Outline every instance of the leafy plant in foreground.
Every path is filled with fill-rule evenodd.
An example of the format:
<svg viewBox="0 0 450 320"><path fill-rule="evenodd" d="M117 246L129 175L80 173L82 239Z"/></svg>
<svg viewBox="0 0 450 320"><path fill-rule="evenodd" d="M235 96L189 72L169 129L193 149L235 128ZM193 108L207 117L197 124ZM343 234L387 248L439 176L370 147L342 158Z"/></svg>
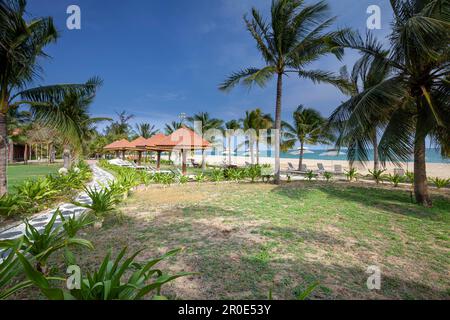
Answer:
<svg viewBox="0 0 450 320"><path fill-rule="evenodd" d="M225 178L223 170L216 168L211 172L211 180L214 182L219 182L224 180Z"/></svg>
<svg viewBox="0 0 450 320"><path fill-rule="evenodd" d="M159 258L147 261L145 264L135 262L136 258L141 251L137 251L129 257L124 259L127 248L124 248L115 259L111 259L111 252L108 253L99 267L94 273L87 273L84 277L82 274L81 288L70 291L52 287L49 281L33 268L24 256L18 253L18 256L28 277L42 292L49 299L56 300L139 300L150 294L155 299L165 299L161 295L161 289L163 285L176 279L184 276L193 275L193 273L182 272L171 275L163 273L160 269L154 268L158 263L178 253L181 249L172 250ZM126 273L132 271L130 276Z"/></svg>
<svg viewBox="0 0 450 320"><path fill-rule="evenodd" d="M199 183L205 182L207 180L206 176L202 173L198 173L200 174L197 174L194 178L195 181Z"/></svg>
<svg viewBox="0 0 450 320"><path fill-rule="evenodd" d="M246 171L246 174L251 180L253 182L258 179L261 178L261 166L257 165L252 165L248 167Z"/></svg>
<svg viewBox="0 0 450 320"><path fill-rule="evenodd" d="M306 177L308 181L313 181L311 180L317 178L317 176L319 175L315 174L312 170L310 170L306 173Z"/></svg>
<svg viewBox="0 0 450 320"><path fill-rule="evenodd" d="M354 181L352 180L357 180L358 178L358 173L356 168L352 168L349 170L345 170L345 175L350 182Z"/></svg>
<svg viewBox="0 0 450 320"><path fill-rule="evenodd" d="M0 216L10 217L11 216L19 214L26 210L27 202L24 198L23 196L16 194L6 194L0 197Z"/></svg>
<svg viewBox="0 0 450 320"><path fill-rule="evenodd" d="M323 177L327 180L325 181L330 182L333 178L333 174L329 172L324 172Z"/></svg>
<svg viewBox="0 0 450 320"><path fill-rule="evenodd" d="M395 175L389 174L386 179L394 185L394 187L398 187L399 183L403 182L405 181L404 177L403 177L398 174L393 174Z"/></svg>
<svg viewBox="0 0 450 320"><path fill-rule="evenodd" d="M96 216L101 216L114 210L116 206L120 202L119 197L115 189L111 188L100 188L102 189L95 188L85 188L85 192L91 200L91 204L84 204L76 202L73 203L77 205L86 208L90 209Z"/></svg>
<svg viewBox="0 0 450 320"><path fill-rule="evenodd" d="M67 236L72 238L75 237L80 230L94 223L94 220L92 216L88 213L84 213L77 217L76 217L74 213L73 215L66 218L61 212L59 212L60 218L62 222L62 226Z"/></svg>
<svg viewBox="0 0 450 320"><path fill-rule="evenodd" d="M40 204L44 201L48 200L58 192L52 188L52 185L48 179L41 178L34 180L28 180L24 182L20 185L16 187L17 193L32 204L32 205L36 206Z"/></svg>

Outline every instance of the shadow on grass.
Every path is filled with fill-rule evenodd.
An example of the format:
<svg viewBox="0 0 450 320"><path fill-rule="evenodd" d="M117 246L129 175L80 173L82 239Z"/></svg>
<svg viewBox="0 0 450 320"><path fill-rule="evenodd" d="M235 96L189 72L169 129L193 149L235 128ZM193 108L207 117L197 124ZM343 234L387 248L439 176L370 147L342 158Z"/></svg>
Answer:
<svg viewBox="0 0 450 320"><path fill-rule="evenodd" d="M282 185L271 191L279 195L298 200L299 198L308 199L309 193L314 190L318 190L331 198L340 201L353 202L366 207L372 207L381 210L422 219L426 219L442 221L448 218L448 212L450 212L450 198L439 195L433 196L433 208L426 208L417 205L411 201L411 195L409 190L370 186L353 185L341 183L332 183L328 184L311 182L302 184L290 185Z"/></svg>

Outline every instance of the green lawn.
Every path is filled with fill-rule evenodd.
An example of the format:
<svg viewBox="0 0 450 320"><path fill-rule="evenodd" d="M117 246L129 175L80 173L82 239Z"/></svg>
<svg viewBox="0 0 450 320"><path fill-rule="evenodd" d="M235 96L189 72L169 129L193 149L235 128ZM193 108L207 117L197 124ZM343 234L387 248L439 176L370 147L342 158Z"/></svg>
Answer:
<svg viewBox="0 0 450 320"><path fill-rule="evenodd" d="M8 178L8 188L10 191L14 191L14 186L18 185L25 180L30 179L34 179L39 177L43 177L49 174L57 173L58 169L63 165L59 164L53 164L49 165L45 164L41 165L35 164L30 165L9 165L7 170Z"/></svg>
<svg viewBox="0 0 450 320"><path fill-rule="evenodd" d="M387 187L364 186L359 184L302 182L278 186L263 184L193 184L163 188L159 186L137 192L120 207L120 213L107 218L101 230L87 229L87 238L95 244L95 251L78 251L78 263L84 271L93 268L110 248L115 254L126 245L131 252L142 248L141 258L155 257L173 248L184 247L185 251L162 265L169 270L199 272L198 276L179 279L167 286L163 293L173 298L190 299L265 299L271 289L274 299L290 299L316 280L321 284L311 297L315 299L418 299L450 299L449 255L450 243L450 196L447 191L433 194L435 205L431 210L411 204L409 191ZM379 266L382 274L381 291L369 291L366 286L367 268L372 265ZM57 260L61 268L64 273L63 260Z"/></svg>

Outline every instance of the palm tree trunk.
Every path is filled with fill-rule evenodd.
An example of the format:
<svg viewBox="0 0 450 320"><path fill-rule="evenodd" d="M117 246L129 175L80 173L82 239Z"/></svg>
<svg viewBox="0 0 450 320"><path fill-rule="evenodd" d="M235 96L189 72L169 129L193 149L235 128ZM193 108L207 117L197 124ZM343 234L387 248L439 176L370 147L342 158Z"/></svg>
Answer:
<svg viewBox="0 0 450 320"><path fill-rule="evenodd" d="M432 206L432 202L428 192L425 152L426 152L426 141L425 143L426 134L424 134L424 126L426 126L426 120L424 115L419 112L416 127L416 132L414 148L414 189L416 201L419 205L428 206Z"/></svg>
<svg viewBox="0 0 450 320"><path fill-rule="evenodd" d="M8 160L11 165L14 161L14 143L11 139L9 142L8 153Z"/></svg>
<svg viewBox="0 0 450 320"><path fill-rule="evenodd" d="M280 184L281 180L280 179L280 141L281 119L282 95L283 78L283 73L278 73L277 84L276 104L275 119L275 157L275 184Z"/></svg>
<svg viewBox="0 0 450 320"><path fill-rule="evenodd" d="M256 162L258 166L260 164L259 149L259 140L257 137L256 144Z"/></svg>
<svg viewBox="0 0 450 320"><path fill-rule="evenodd" d="M231 166L231 135L229 135L228 138L228 165Z"/></svg>
<svg viewBox="0 0 450 320"><path fill-rule="evenodd" d="M27 164L28 162L28 145L29 144L25 143L24 150L24 164Z"/></svg>
<svg viewBox="0 0 450 320"><path fill-rule="evenodd" d="M299 157L299 165L298 170L301 171L302 169L303 160L304 152L304 143L302 140L301 145Z"/></svg>
<svg viewBox="0 0 450 320"><path fill-rule="evenodd" d="M252 139L250 141L250 147L251 161L252 166L254 163L254 143Z"/></svg>
<svg viewBox="0 0 450 320"><path fill-rule="evenodd" d="M375 132L374 136L372 141L374 150L374 172L378 170L379 168L379 149L377 137Z"/></svg>
<svg viewBox="0 0 450 320"><path fill-rule="evenodd" d="M64 168L69 169L70 169L70 146L66 144L65 144L63 148L63 154Z"/></svg>
<svg viewBox="0 0 450 320"><path fill-rule="evenodd" d="M6 114L0 111L0 196L1 196L7 193L7 150L8 152L7 143L7 131L6 118Z"/></svg>
<svg viewBox="0 0 450 320"><path fill-rule="evenodd" d="M53 143L51 143L50 146L50 163L55 163L55 148Z"/></svg>
<svg viewBox="0 0 450 320"><path fill-rule="evenodd" d="M202 152L202 171L205 171L206 169L206 150L203 149Z"/></svg>

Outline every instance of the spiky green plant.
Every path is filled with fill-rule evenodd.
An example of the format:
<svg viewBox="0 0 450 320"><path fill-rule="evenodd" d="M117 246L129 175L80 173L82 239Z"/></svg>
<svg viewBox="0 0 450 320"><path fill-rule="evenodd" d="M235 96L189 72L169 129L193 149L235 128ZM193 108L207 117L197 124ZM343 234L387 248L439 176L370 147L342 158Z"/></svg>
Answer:
<svg viewBox="0 0 450 320"><path fill-rule="evenodd" d="M330 182L333 178L333 174L330 172L325 172L324 171L323 176L327 182Z"/></svg>
<svg viewBox="0 0 450 320"><path fill-rule="evenodd" d="M161 294L162 286L178 278L186 276L194 275L194 273L182 272L170 275L154 267L160 262L178 253L181 249L172 250L157 259L149 260L144 263L134 261L141 251L137 251L129 257L124 259L127 250L125 247L114 260L111 257L111 251L107 254L102 263L93 273L88 273L82 276L80 289L66 290L55 287L44 277L32 267L28 261L22 254L18 253L18 257L23 266L28 279L34 283L48 299L55 300L140 300L149 295L154 299L166 299Z"/></svg>
<svg viewBox="0 0 450 320"><path fill-rule="evenodd" d="M94 188L86 187L84 191L91 200L91 204L85 204L77 202L73 203L77 205L91 210L97 217L101 217L110 212L113 211L120 202L120 196L115 189L111 188Z"/></svg>
<svg viewBox="0 0 450 320"><path fill-rule="evenodd" d="M386 176L386 179L394 185L394 187L398 187L400 183L404 182L405 181L405 177L401 176L398 174L393 174L395 175L389 174L390 175Z"/></svg>
<svg viewBox="0 0 450 320"><path fill-rule="evenodd" d="M224 180L225 178L224 173L222 169L214 168L211 173L211 177L210 177L213 182L219 182Z"/></svg>
<svg viewBox="0 0 450 320"><path fill-rule="evenodd" d="M385 168L384 170L379 170L375 169L373 170L367 170L369 171L369 175L378 185L382 180L385 172L386 172Z"/></svg>
<svg viewBox="0 0 450 320"><path fill-rule="evenodd" d="M352 182L354 180L358 180L358 176L359 176L358 172L356 168L352 168L349 170L345 170L345 175L350 182Z"/></svg>
<svg viewBox="0 0 450 320"><path fill-rule="evenodd" d="M29 204L30 203L26 201L24 197L19 194L6 194L0 197L0 216L9 217L21 214L27 211L27 204Z"/></svg>
<svg viewBox="0 0 450 320"><path fill-rule="evenodd" d="M433 177L435 178L430 178L429 181L433 184L439 189L444 188L450 185L450 179L441 178L437 177Z"/></svg>
<svg viewBox="0 0 450 320"><path fill-rule="evenodd" d="M315 173L313 172L315 171L310 170L306 173L305 177L306 177L308 181L312 181L312 180L317 178L319 176Z"/></svg>
<svg viewBox="0 0 450 320"><path fill-rule="evenodd" d="M262 174L261 171L261 166L259 165L250 165L246 170L246 176L250 178L252 182L254 182L258 179L260 179Z"/></svg>
<svg viewBox="0 0 450 320"><path fill-rule="evenodd" d="M27 201L33 205L38 205L47 200L49 200L58 193L56 189L55 191L51 183L48 179L42 178L34 180L27 180L23 182L23 183L16 187L16 192L21 196Z"/></svg>
<svg viewBox="0 0 450 320"><path fill-rule="evenodd" d="M59 213L60 217L64 231L68 237L73 238L77 235L79 231L94 223L94 219L91 214L87 213L84 213L76 217L75 213L72 215L68 217L64 217L64 216L60 211Z"/></svg>

